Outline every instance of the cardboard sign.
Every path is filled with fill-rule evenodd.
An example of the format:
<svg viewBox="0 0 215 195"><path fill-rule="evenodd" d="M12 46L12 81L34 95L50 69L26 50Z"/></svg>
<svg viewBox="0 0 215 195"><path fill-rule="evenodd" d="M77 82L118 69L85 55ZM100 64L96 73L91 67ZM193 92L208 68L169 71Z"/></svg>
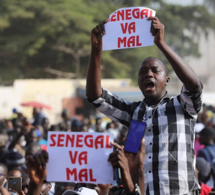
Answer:
<svg viewBox="0 0 215 195"><path fill-rule="evenodd" d="M129 48L142 47L149 46L154 44L154 38L151 34L150 31L151 25L151 21L149 21L145 20L149 17L155 16L155 11L151 9L143 7L131 7L127 8L122 8L117 10L109 16L108 22L105 25L105 29L106 33L103 37L103 50L107 50L120 49Z"/></svg>
<svg viewBox="0 0 215 195"><path fill-rule="evenodd" d="M113 183L113 170L112 166L108 161L109 153L113 152L113 148L109 142L114 140L113 135L108 133L95 133L63 132L48 132L48 146L47 148L49 156L49 161L47 164L47 180L55 182L67 182L88 183L111 184Z"/></svg>

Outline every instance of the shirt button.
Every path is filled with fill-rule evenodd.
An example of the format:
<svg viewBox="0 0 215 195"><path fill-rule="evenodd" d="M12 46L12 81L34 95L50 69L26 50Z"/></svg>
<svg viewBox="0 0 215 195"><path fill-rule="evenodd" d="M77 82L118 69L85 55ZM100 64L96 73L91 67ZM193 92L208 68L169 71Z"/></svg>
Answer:
<svg viewBox="0 0 215 195"><path fill-rule="evenodd" d="M147 130L150 132L151 130L152 129Z"/></svg>
<svg viewBox="0 0 215 195"><path fill-rule="evenodd" d="M151 158L151 156L148 157Z"/></svg>
<svg viewBox="0 0 215 195"><path fill-rule="evenodd" d="M151 171L148 172L151 173Z"/></svg>
<svg viewBox="0 0 215 195"><path fill-rule="evenodd" d="M152 143L149 144L152 145Z"/></svg>
<svg viewBox="0 0 215 195"><path fill-rule="evenodd" d="M148 117L151 118L151 116Z"/></svg>

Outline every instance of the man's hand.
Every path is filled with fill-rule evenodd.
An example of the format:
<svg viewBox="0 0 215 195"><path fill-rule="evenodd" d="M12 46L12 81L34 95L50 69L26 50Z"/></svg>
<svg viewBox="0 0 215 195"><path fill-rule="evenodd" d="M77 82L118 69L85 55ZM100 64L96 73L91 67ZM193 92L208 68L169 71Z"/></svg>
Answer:
<svg viewBox="0 0 215 195"><path fill-rule="evenodd" d="M110 161L113 167L113 168L117 168L117 167L121 169L122 179L122 183L125 189L126 193L130 193L133 192L134 188L134 185L132 181L128 164L128 161L124 153L124 147L119 145L116 143L111 142L111 144L117 149L112 153L110 155L108 161Z"/></svg>
<svg viewBox="0 0 215 195"><path fill-rule="evenodd" d="M141 142L141 145L139 150L137 154L133 154L133 153L126 152L125 155L128 160L129 168L130 168L130 172L133 183L138 183L138 184L140 187L142 194L144 194L144 170L145 152L145 139L143 138Z"/></svg>
<svg viewBox="0 0 215 195"><path fill-rule="evenodd" d="M146 20L152 21L151 28L151 32L154 37L154 42L157 46L158 45L164 41L164 26L159 20L157 17L150 17Z"/></svg>
<svg viewBox="0 0 215 195"><path fill-rule="evenodd" d="M46 164L48 161L48 154L45 150L41 150L43 151L32 156L29 156L27 160L27 164L30 180L30 182L34 182L37 185L42 184L46 177L47 170L46 169Z"/></svg>
<svg viewBox="0 0 215 195"><path fill-rule="evenodd" d="M102 50L102 38L105 33L105 31L104 24L108 22L109 21L104 21L98 25L94 28L92 29L91 33L91 37L92 47L97 49Z"/></svg>
<svg viewBox="0 0 215 195"><path fill-rule="evenodd" d="M127 159L124 153L124 147L119 145L116 143L111 142L111 146L112 145L114 146L116 150L112 153L110 155L108 160L110 161L114 168L119 167L124 171L127 172L125 171L129 172L128 160Z"/></svg>
<svg viewBox="0 0 215 195"><path fill-rule="evenodd" d="M137 154L133 154L133 153L126 152L125 155L128 160L129 166L131 171L137 169L143 169L144 165L145 155L145 139L143 138L141 142L141 145L139 150Z"/></svg>

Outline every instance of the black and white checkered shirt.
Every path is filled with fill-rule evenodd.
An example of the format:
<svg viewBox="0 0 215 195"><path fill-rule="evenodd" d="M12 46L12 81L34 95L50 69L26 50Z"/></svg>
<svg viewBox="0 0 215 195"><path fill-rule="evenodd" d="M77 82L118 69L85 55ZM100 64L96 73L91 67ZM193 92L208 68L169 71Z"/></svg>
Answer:
<svg viewBox="0 0 215 195"><path fill-rule="evenodd" d="M145 189L149 188L150 194L162 195L175 194L175 195L188 194L189 192L200 188L195 175L194 135L194 126L202 104L201 99L201 92L196 94L191 93L183 86L182 90L180 95L173 97L164 97L158 105L148 106L145 101L139 102L132 102L126 101L118 97L107 90L103 89L102 96L93 102L97 109L113 120L117 121L128 127L130 126L131 120L140 120L145 121L147 125L144 136L145 138L145 145L146 153L144 165L145 179Z"/></svg>

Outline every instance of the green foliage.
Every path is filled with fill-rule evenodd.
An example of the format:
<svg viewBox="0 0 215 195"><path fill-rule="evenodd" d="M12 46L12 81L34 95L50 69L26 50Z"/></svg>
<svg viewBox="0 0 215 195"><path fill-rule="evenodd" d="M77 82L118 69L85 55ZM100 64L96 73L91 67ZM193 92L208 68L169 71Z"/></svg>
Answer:
<svg viewBox="0 0 215 195"><path fill-rule="evenodd" d="M173 5L168 5L161 0L147 1L139 0L135 1L123 0L45 0L0 0L1 5L0 10L0 62L1 80L12 80L16 78L45 78L56 77L43 70L47 67L63 71L76 73L78 77L85 78L90 54L90 33L92 28L102 21L108 18L111 13L120 7L139 6L146 6L156 10L159 18L165 25L166 32L165 39L170 46L183 57L192 55L199 56L198 43L196 41L199 35L204 31L207 36L207 29L215 26L214 23L215 19L211 15L204 6L189 6L185 7ZM121 78L126 77L131 78L135 81L138 68L140 64L145 57L152 56L158 57L165 60L156 47L151 47L108 51L103 52L102 63L102 73L104 78Z"/></svg>

